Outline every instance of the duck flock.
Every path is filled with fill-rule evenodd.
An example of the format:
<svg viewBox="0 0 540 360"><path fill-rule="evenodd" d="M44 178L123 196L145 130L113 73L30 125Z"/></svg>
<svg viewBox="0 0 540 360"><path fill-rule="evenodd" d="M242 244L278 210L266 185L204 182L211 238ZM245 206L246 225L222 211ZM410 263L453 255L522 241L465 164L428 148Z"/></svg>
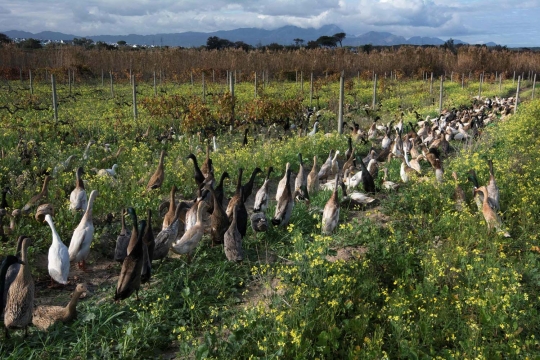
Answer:
<svg viewBox="0 0 540 360"><path fill-rule="evenodd" d="M513 99L488 99L484 101L476 98L471 107L446 111L438 117L421 119L417 112L417 124L404 125L403 115L384 125L377 116L368 130L362 130L357 123L352 124L344 161L341 166L338 160L339 150L331 150L321 167L315 155L311 169L305 166L300 153L297 175L292 180L290 163L285 164L285 174L278 184L275 196L270 193L270 176L274 169L269 167L262 185L254 195L253 207L247 211L246 200L253 195L256 176L264 171L256 167L246 183L242 183L243 169L239 169L235 193L227 200L224 191L224 180L230 176L225 170L217 181L208 145L205 159L200 168L195 154L188 154L187 159L192 159L197 197L192 201L176 201L177 188L173 184L168 201L160 205L160 213L164 213L160 233L153 234L152 212L149 208L141 220L132 206L124 209L121 218L122 228L117 238L114 259L122 264L114 297L115 301L123 300L135 294L137 298L141 285L151 280L153 262L162 261L172 252L187 257L188 262L206 232L210 234L211 246L223 246L226 260L240 262L244 259L242 244L249 222L254 232L265 232L269 226L288 226L294 205L298 201L309 203L309 197L321 190L332 190L331 195L323 209L321 229L323 234L330 235L338 227L340 206L364 206L375 201L374 194L381 190L375 183L381 165L396 158L401 160L400 183L388 179L388 169L384 167L381 188L391 192L424 174L419 162L425 161L430 164L437 182L444 182L443 160L449 155L457 141L469 142L478 137L486 125L511 113L515 104ZM75 187L69 198L69 209L83 214L79 224L74 230L68 247L62 241L55 227L52 206L47 203L50 176L45 176L42 191L31 198L22 208L11 211L9 230L14 230L14 219L34 212L36 220L47 223L51 230L52 240L48 255L48 271L52 282L67 285L71 267L74 263L85 272L94 232L92 205L99 199L98 190L93 190L88 197L83 180L84 169L80 167L75 170ZM10 330L25 329L31 324L44 331L56 322L68 322L76 317L76 305L81 295L87 291L86 284L78 284L67 306L34 306L35 289L27 251L33 240L29 237L22 235L18 238L16 254L5 257L0 269L0 309L3 313L6 338ZM487 224L488 231L495 229L507 236L499 216L499 190L496 183L492 161L488 162L490 177L486 185L480 186L473 168L468 175L474 190L474 199ZM146 186L148 192L162 188L165 176L164 159L167 154L162 151L157 168ZM456 209L465 205L465 194L457 182L457 176L454 172ZM11 190L7 187L2 190L0 209L0 220L7 215L7 195ZM371 142L371 149L365 157L357 156L354 144ZM100 176L116 177L117 164L111 168L97 171ZM53 176L69 168L71 157L53 169ZM272 197L276 202L275 211L269 222L267 213ZM4 227L0 226L2 239L6 237ZM91 140L83 155L87 159ZM130 217L130 226L126 226L125 217ZM308 136L316 133L316 121L313 130ZM339 187L342 191L341 201L338 192ZM244 145L248 141L246 131ZM117 158L122 149L112 158ZM213 142L216 151L216 138Z"/></svg>

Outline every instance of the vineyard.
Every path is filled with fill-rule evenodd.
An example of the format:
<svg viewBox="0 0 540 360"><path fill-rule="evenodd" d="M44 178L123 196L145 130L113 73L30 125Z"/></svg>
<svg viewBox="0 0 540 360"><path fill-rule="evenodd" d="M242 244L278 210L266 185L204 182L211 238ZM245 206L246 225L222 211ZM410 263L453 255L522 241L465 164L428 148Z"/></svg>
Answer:
<svg viewBox="0 0 540 360"><path fill-rule="evenodd" d="M375 88L373 70L353 71L351 66L344 79L343 134L338 133L340 73L323 67L278 72L277 68L255 75L263 61L242 72L212 71L212 64L175 74L171 69L156 70L150 59L139 71L127 62L111 72L96 58L87 75L72 62L64 67L33 66L32 83L27 72L18 74L14 58L0 88L1 161L0 185L12 189L7 196L7 213L20 209L41 189L45 176L51 176L47 201L54 209L53 221L61 239L67 246L82 216L69 210L76 169L83 166L85 191L98 190L93 209L95 227L86 272L71 263L68 286L51 286L46 262L52 234L48 226L35 220L36 209L17 217L2 214L4 234L0 243L1 258L15 253L19 234L33 239L27 255L35 287L35 305L66 305L77 283L86 283L88 290L77 306L78 318L69 324L58 323L44 331L31 326L28 332L14 331L0 342L1 358L165 358L285 358L534 358L540 355L540 251L536 225L540 220L540 195L536 186L540 173L538 160L540 103L534 99L533 61L517 69L515 80L510 72L446 71L442 67L432 82L427 67L411 78L391 64L387 73L379 72ZM152 262L152 279L126 300L114 301L116 285L123 264L114 261L116 241L121 229L122 208L133 207L141 220L150 208L154 236L162 230L163 206L174 184L178 189L177 200L193 200L197 195L190 152L202 163L208 144L216 179L226 170L231 179L225 182L225 199L233 197L240 167L246 180L255 168L275 170L270 177L270 203L265 215L270 219L276 210L275 191L290 162L293 183L299 168L298 152L302 154L308 169L316 155L319 168L332 150L339 150L338 165L345 165L348 136L355 137L354 150L360 162L373 149L379 151L382 135L368 139L354 131L355 124L366 132L372 124L404 121L404 134L418 129L417 122L438 116L440 107L447 111L485 104L484 99L515 97L520 82L518 111L493 110L489 123L467 141L450 140L450 155L443 157L444 181L438 181L429 162L421 163L421 174L406 183L400 180L401 158L380 160L373 202L367 205L341 205L338 225L331 235L321 234L322 212L333 190L309 193L309 201L295 201L289 223L256 233L250 226L242 240L243 262L227 261L223 245L214 245L207 232L190 257L170 253L165 260ZM500 192L500 215L510 239L488 229L466 176L474 169L482 185L490 179L487 159L492 159ZM164 150L164 180L156 190L146 188ZM259 175L246 207L251 215L255 194L265 180ZM388 179L400 184L398 190L386 190L382 168L388 168ZM465 190L466 202L457 207L454 193L457 185ZM50 75L55 76L55 109ZM114 176L101 176L103 170L114 170ZM315 106L312 117L305 110Z"/></svg>

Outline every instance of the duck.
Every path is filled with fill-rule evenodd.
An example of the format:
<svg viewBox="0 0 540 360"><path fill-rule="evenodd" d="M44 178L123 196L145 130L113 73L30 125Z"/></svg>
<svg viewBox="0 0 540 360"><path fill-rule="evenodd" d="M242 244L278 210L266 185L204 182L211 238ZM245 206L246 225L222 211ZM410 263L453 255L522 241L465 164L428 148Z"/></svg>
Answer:
<svg viewBox="0 0 540 360"><path fill-rule="evenodd" d="M477 178L476 173L474 169L470 169L472 170L469 170L468 179L473 185L473 198L477 206L478 210L478 211L482 211L483 204L484 198L484 193L482 192L477 192L475 191L479 188L479 184Z"/></svg>
<svg viewBox="0 0 540 360"><path fill-rule="evenodd" d="M83 160L85 161L89 159L89 151L91 146L96 143L94 140L90 140L87 145L85 149L83 154L82 159Z"/></svg>
<svg viewBox="0 0 540 360"><path fill-rule="evenodd" d="M338 162L337 157L340 153L337 149L332 160L331 171L331 175L337 174L339 170L339 166ZM353 152L354 154L354 150L353 148Z"/></svg>
<svg viewBox="0 0 540 360"><path fill-rule="evenodd" d="M151 278L152 264L153 253L155 248L155 241L152 228L152 214L150 209L147 209L147 222L145 230L142 237L143 245L143 265L141 273L141 283L144 284L148 282Z"/></svg>
<svg viewBox="0 0 540 360"><path fill-rule="evenodd" d="M442 166L441 160L438 158L437 157L435 164L435 176L438 183L440 183L444 182L444 172Z"/></svg>
<svg viewBox="0 0 540 360"><path fill-rule="evenodd" d="M455 202L455 207L457 211L462 211L463 209L463 204L467 203L466 202L466 199L464 191L460 186L458 180L458 176L457 174L454 170L452 173L452 177L454 178L455 182L455 189L453 198Z"/></svg>
<svg viewBox="0 0 540 360"><path fill-rule="evenodd" d="M67 283L70 267L70 260L67 246L63 244L55 228L51 214L45 214L45 220L51 229L52 235L52 244L49 249L48 258L48 271L52 281L53 280L62 285L66 285Z"/></svg>
<svg viewBox="0 0 540 360"><path fill-rule="evenodd" d="M362 180L364 191L368 193L375 193L376 191L374 180L371 174L367 168L366 167L363 161L357 159L357 162L360 163L361 168L362 172Z"/></svg>
<svg viewBox="0 0 540 360"><path fill-rule="evenodd" d="M174 220L175 216L176 204L175 197L177 189L177 188L174 184L171 188L169 200L169 207L168 211L163 218L162 229L169 226Z"/></svg>
<svg viewBox="0 0 540 360"><path fill-rule="evenodd" d="M230 225L224 235L224 250L227 260L231 261L235 261L239 262L243 260L244 255L242 247L242 236L239 231L237 227L237 221L238 205L236 205L233 210L233 219Z"/></svg>
<svg viewBox="0 0 540 360"><path fill-rule="evenodd" d="M121 263L127 255L127 248L130 241L131 235L131 231L126 228L125 223L125 215L127 214L126 209L122 209L121 218L121 229L120 233L117 237L115 251L114 256L114 260Z"/></svg>
<svg viewBox="0 0 540 360"><path fill-rule="evenodd" d="M6 300L7 296L6 277L7 275L8 269L12 268L12 265L21 265L22 261L17 256L13 255L8 255L3 261L0 267L0 318L3 313Z"/></svg>
<svg viewBox="0 0 540 360"><path fill-rule="evenodd" d="M105 157L100 160L100 164L108 164L112 162L117 160L120 155L125 149L125 147L121 146L120 146L115 154L112 154Z"/></svg>
<svg viewBox="0 0 540 360"><path fill-rule="evenodd" d="M348 170L344 172L344 181L348 189L353 189L357 187L360 183L362 180L362 171L359 171L352 175L351 176L352 170L350 167Z"/></svg>
<svg viewBox="0 0 540 360"><path fill-rule="evenodd" d="M334 189L330 198L325 205L323 212L322 219L322 225L321 230L324 235L330 235L334 230L336 228L339 221L340 205L338 199L338 190L339 174L337 174L335 182Z"/></svg>
<svg viewBox="0 0 540 360"><path fill-rule="evenodd" d="M475 193L482 192L483 194L482 213L486 222L488 229L488 234L490 233L491 229L495 228L498 233L502 233L504 237L508 238L512 236L509 233L503 229L503 225L501 219L490 205L488 201L489 197L489 192L485 185L479 188L474 190Z"/></svg>
<svg viewBox="0 0 540 360"><path fill-rule="evenodd" d="M288 162L287 161L286 166L285 173L282 179L279 181L276 193L276 201L279 201L285 189L287 181L288 181L288 175L286 174L290 174L290 163Z"/></svg>
<svg viewBox="0 0 540 360"><path fill-rule="evenodd" d="M294 203L294 198L291 191L290 184L290 172L291 174L290 166L287 166L286 170L285 179L286 180L282 194L278 200L276 207L274 216L271 221L273 225L278 226L284 226L288 225L291 216Z"/></svg>
<svg viewBox="0 0 540 360"><path fill-rule="evenodd" d="M349 158L347 158L346 162L343 164L342 169L341 171L344 172L348 170L349 169L354 167L355 159L354 155L355 149L353 149L351 154Z"/></svg>
<svg viewBox="0 0 540 360"><path fill-rule="evenodd" d="M32 315L32 311L34 304L34 296L35 292L34 281L31 274L30 266L28 260L28 248L31 244L31 239L25 236L22 241L21 262L19 271L15 279L9 288L7 294L7 298L4 311L5 338L9 338L9 330L24 328L27 337L27 326L31 323Z"/></svg>
<svg viewBox="0 0 540 360"><path fill-rule="evenodd" d="M215 245L223 243L223 237L228 228L229 224L229 220L227 216L226 211L223 209L222 204L217 197L213 188L209 183L206 187L210 192L213 198L214 202L214 206L213 211L210 217L211 227L211 233L212 245Z"/></svg>
<svg viewBox="0 0 540 360"><path fill-rule="evenodd" d="M271 166L267 169L267 174L264 182L260 189L257 192L255 198L253 209L254 212L265 212L268 207L269 201L269 191L270 173L273 172L273 167Z"/></svg>
<svg viewBox="0 0 540 360"><path fill-rule="evenodd" d="M134 209L130 207L128 210L133 222L133 227L132 234L136 234L137 239L136 243L131 252L129 252L123 262L114 297L115 301L123 300L129 297L135 292L137 300L139 300L138 292L140 288L141 280L141 275L144 262L143 245L142 237L146 227L146 220L141 220L139 226L137 222L137 217Z"/></svg>
<svg viewBox="0 0 540 360"><path fill-rule="evenodd" d="M24 206L21 210L23 214L29 214L32 208L33 208L37 205L38 205L43 201L41 200L46 200L48 197L48 186L49 182L53 179L51 177L47 175L44 180L41 192L40 192L32 197Z"/></svg>
<svg viewBox="0 0 540 360"><path fill-rule="evenodd" d="M82 167L78 167L76 173L76 185L75 189L71 192L70 197L70 204L69 208L72 212L81 211L85 212L87 205L87 195L82 178L84 171Z"/></svg>
<svg viewBox="0 0 540 360"><path fill-rule="evenodd" d="M373 179L379 178L378 177L378 171L379 167L378 163L376 159L371 159L367 165L367 168Z"/></svg>
<svg viewBox="0 0 540 360"><path fill-rule="evenodd" d="M212 161L209 156L210 151L210 147L207 143L206 152L206 158L201 167L201 171L204 177L207 178L211 172L212 170Z"/></svg>
<svg viewBox="0 0 540 360"><path fill-rule="evenodd" d="M249 197L252 193L253 190L254 180L257 174L262 172L262 170L258 167L256 167L253 171L248 182L247 183L243 185L243 201L245 202Z"/></svg>
<svg viewBox="0 0 540 360"><path fill-rule="evenodd" d="M90 245L92 241L94 232L94 228L92 214L93 205L95 200L98 195L98 190L93 190L90 195L87 206L86 212L74 232L68 249L71 262L75 261L78 262L79 267L86 271L86 260L89 254L90 249Z"/></svg>
<svg viewBox="0 0 540 360"><path fill-rule="evenodd" d="M383 168L384 177L383 178L382 187L387 190L396 190L399 188L399 184L395 183L391 181L387 180L388 174L388 168L384 167L386 168Z"/></svg>
<svg viewBox="0 0 540 360"><path fill-rule="evenodd" d="M263 232L267 231L268 227L268 220L267 220L265 212L256 212L251 215L250 220L252 229L255 233L259 232Z"/></svg>
<svg viewBox="0 0 540 360"><path fill-rule="evenodd" d="M318 173L318 176L319 180L325 180L331 175L332 159L333 150L330 150L329 156L325 162L321 167Z"/></svg>
<svg viewBox="0 0 540 360"><path fill-rule="evenodd" d="M164 167L164 158L166 154L165 150L162 150L160 156L160 157L157 168L147 184L146 190L156 189L160 188L164 181L165 176Z"/></svg>
<svg viewBox="0 0 540 360"><path fill-rule="evenodd" d="M307 187L307 174L305 170L302 158L302 154L298 152L299 164L299 170L295 180L294 190L299 189L302 185L306 185Z"/></svg>
<svg viewBox="0 0 540 360"><path fill-rule="evenodd" d="M345 153L345 158L348 160L353 152L352 143L352 139L349 135L348 140L348 148Z"/></svg>
<svg viewBox="0 0 540 360"><path fill-rule="evenodd" d="M175 212L175 216L173 222L167 227L162 229L155 238L155 246L153 254L152 260L163 260L167 255L172 244L176 239L178 235L180 219L180 212L188 205L184 202L180 202L177 206Z"/></svg>
<svg viewBox="0 0 540 360"><path fill-rule="evenodd" d="M489 158L488 162L490 178L488 183L486 187L489 195L488 198L490 205L495 211L499 211L500 209L500 200L499 189L496 183L495 176L494 178L493 164L493 160Z"/></svg>
<svg viewBox="0 0 540 360"><path fill-rule="evenodd" d="M7 299L7 292L9 288L15 279L20 269L20 262L11 264L7 269L7 272L5 278L5 284L3 296L2 300L5 307ZM16 248L15 256L17 259L21 260L22 245L23 241L26 237L22 235L18 237ZM3 312L3 306L0 310L0 314Z"/></svg>
<svg viewBox="0 0 540 360"><path fill-rule="evenodd" d="M317 156L315 155L313 159L313 165L311 170L307 177L307 192L312 195L319 191L319 173L317 165Z"/></svg>
<svg viewBox="0 0 540 360"><path fill-rule="evenodd" d="M184 228L185 231L189 230L192 226L194 226L197 220L197 214L198 204L201 202L206 202L206 196L209 192L205 189L203 188L198 190L198 195L195 201L192 206L188 209L185 215Z"/></svg>
<svg viewBox="0 0 540 360"><path fill-rule="evenodd" d="M184 234L180 239L173 243L171 248L174 253L181 255L188 255L188 259L189 258L200 242L202 238L204 233L203 220L203 214L206 210L207 206L205 202L199 202L197 210L197 221L195 225L184 233Z"/></svg>
<svg viewBox="0 0 540 360"><path fill-rule="evenodd" d="M369 204L375 201L377 199L367 196L367 195L357 191L347 193L347 189L343 181L341 181L340 184L343 193L343 197L341 201L341 205L354 206L361 206Z"/></svg>
<svg viewBox="0 0 540 360"><path fill-rule="evenodd" d="M77 312L76 307L79 300L84 293L88 291L87 284L81 283L76 286L75 290L71 296L71 299L65 307L57 306L44 306L46 305L39 306L33 310L32 322L34 326L43 331L45 331L58 322L67 323L77 319Z"/></svg>
<svg viewBox="0 0 540 360"><path fill-rule="evenodd" d="M70 168L71 162L75 156L76 155L70 155L66 160L59 163L53 168L53 170L52 174L53 178L56 178L59 172L60 173L66 171L68 171Z"/></svg>
<svg viewBox="0 0 540 360"><path fill-rule="evenodd" d="M315 121L313 127L313 129L306 135L310 136L314 136L317 132L319 124L319 122L317 121Z"/></svg>
<svg viewBox="0 0 540 360"><path fill-rule="evenodd" d="M117 172L118 164L113 164L112 168L108 169L101 169L97 171L97 175L99 176L106 177L111 177L115 178L117 174Z"/></svg>
<svg viewBox="0 0 540 360"><path fill-rule="evenodd" d="M204 182L205 178L198 165L198 164L196 156L192 153L190 153L186 158L186 159L190 159L193 161L194 169L194 177L196 184L200 187L203 182Z"/></svg>
<svg viewBox="0 0 540 360"><path fill-rule="evenodd" d="M223 204L224 198L224 179L226 178L230 178L228 172L226 171L224 171L221 176L219 181L218 186L215 187L214 191L219 203L222 204Z"/></svg>

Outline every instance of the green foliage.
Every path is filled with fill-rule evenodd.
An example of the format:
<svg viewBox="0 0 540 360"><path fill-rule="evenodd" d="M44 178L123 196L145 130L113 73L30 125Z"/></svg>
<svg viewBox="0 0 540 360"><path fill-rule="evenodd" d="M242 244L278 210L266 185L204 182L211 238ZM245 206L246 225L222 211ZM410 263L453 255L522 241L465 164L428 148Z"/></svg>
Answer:
<svg viewBox="0 0 540 360"><path fill-rule="evenodd" d="M537 357L540 352L538 340L540 318L537 305L540 292L539 249L536 224L540 223L540 197L536 185L540 172L538 157L540 102L521 104L518 113L485 128L479 141L444 163L446 183L436 184L430 169L424 168L425 177L402 187L398 192L377 194L381 206L373 209L341 209L340 224L332 236L320 235L321 211L331 193L322 191L311 197L311 204L296 203L288 228L270 228L266 234L248 233L243 242L247 260L240 264L226 262L221 246L210 247L206 236L189 264L179 257L155 264L154 279L141 290L141 303L131 298L120 304L113 303L114 284L104 283L87 299L80 302L78 319L70 325L55 325L47 334L32 328L27 339L17 332L10 341L1 342L0 351L5 358L155 358L172 352L180 358L457 358ZM22 93L25 89L0 92L1 99L11 110L0 109L0 120L5 131L0 143L5 152L0 162L1 184L10 186L14 194L8 200L12 208L19 208L40 189L43 172L50 172L70 155L77 155L70 171L59 171L52 182L50 201L55 209L55 226L66 244L78 222L68 210L68 198L74 182L73 168L84 165L87 191L97 189L100 194L95 203L96 234L91 251L108 257L111 246L101 236L115 238L120 226L117 221L105 226L102 220L107 213L119 214L122 207L133 206L140 215L147 207L155 211L174 183L186 199L194 195L193 167L184 157L192 151L201 159L203 146L191 133L216 131L219 150L211 154L218 177L226 169L235 180L239 167L250 173L255 166L275 168L274 181L283 176L286 161L297 170L299 151L306 160L317 154L321 165L330 149L346 149L346 136L321 131L312 137L299 137L279 132L283 139L250 133L248 147L241 147L241 131L227 132L233 100L218 84L209 85L206 103L191 85L162 86L166 94L153 97L153 87L139 84L140 118L133 120L129 85L116 85L114 100L103 89L83 84L74 88L81 95L69 97L66 88L59 86L60 120L54 123L49 105L49 84L36 84L33 97ZM254 100L252 83L238 83L235 89L236 124L253 126L264 120L268 125L286 118L297 121L309 100L296 83L269 83ZM487 158L493 159L501 198L501 215L513 238L503 239L489 233L471 198L462 211L455 210L450 172L456 171L469 199L471 191L465 177L469 169L475 169L482 184L488 180ZM412 109L424 116L438 112L438 104L432 104L428 83L418 81L404 82L381 79L378 90L381 107L377 112L386 123L401 109L407 120L416 121ZM36 239L30 255L33 275L45 273L35 260L37 254L45 254L50 244L50 229L26 217L21 220L14 236L24 233ZM347 85L346 103L350 106L349 121L370 122L362 106L371 100L372 82L355 80ZM335 99L338 86L331 76L316 83L315 91L320 107L329 108L320 113L321 128L330 131L335 127ZM445 83L445 107L466 105L477 92L477 82L462 88L459 83ZM167 150L163 188L147 194L144 187L162 150ZM110 168L114 162L119 164L117 180L95 176L90 168ZM105 142L114 149L125 148L116 160L103 163ZM399 178L399 160L388 163L390 180ZM161 132L172 127L176 132L170 141L156 141ZM81 160L88 139L96 140L88 160ZM0 244L1 254L13 253L14 242ZM485 95L499 94L497 85L485 85ZM366 155L370 146L357 144L357 154ZM226 184L227 194L234 192L234 180ZM503 94L512 91L512 83L503 85ZM19 136L27 141L25 150L19 145ZM351 256L340 257L344 248ZM120 273L118 265L110 273ZM271 204L267 217L275 210ZM150 127L149 136L141 136Z"/></svg>

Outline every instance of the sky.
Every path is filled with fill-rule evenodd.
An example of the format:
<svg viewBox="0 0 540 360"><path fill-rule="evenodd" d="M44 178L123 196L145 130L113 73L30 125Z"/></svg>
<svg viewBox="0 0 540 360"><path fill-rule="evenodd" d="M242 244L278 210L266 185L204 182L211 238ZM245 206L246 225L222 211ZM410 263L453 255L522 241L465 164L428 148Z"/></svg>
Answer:
<svg viewBox="0 0 540 360"><path fill-rule="evenodd" d="M408 38L414 36L425 36L460 39L469 43L483 43L492 41L498 44L510 46L540 46L540 21L534 19L540 19L540 0L456 0L452 1L432 0L240 0L234 1L214 0L63 0L1 0L0 5L0 31L21 30L35 33L43 31L56 31L80 36L172 33L190 31L208 32L246 27L273 29L286 25L293 25L305 28L334 24L340 27L349 35L359 35L369 31L384 31Z"/></svg>

